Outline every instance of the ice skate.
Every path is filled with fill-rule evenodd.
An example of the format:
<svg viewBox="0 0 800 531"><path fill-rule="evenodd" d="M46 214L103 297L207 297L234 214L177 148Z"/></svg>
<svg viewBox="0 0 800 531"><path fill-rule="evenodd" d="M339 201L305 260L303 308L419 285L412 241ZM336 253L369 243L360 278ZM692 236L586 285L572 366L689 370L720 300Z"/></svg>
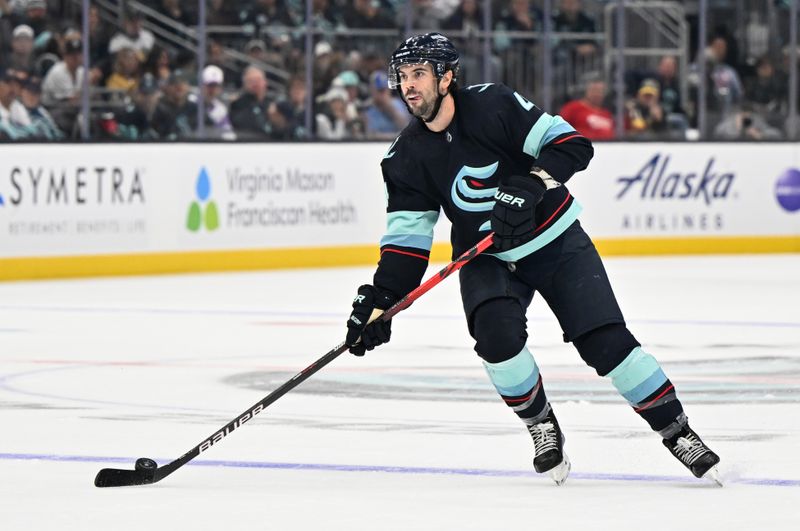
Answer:
<svg viewBox="0 0 800 531"><path fill-rule="evenodd" d="M569 460L563 449L564 438L552 409L541 422L527 426L532 437L535 449L535 453L533 461L534 467L537 473L547 473L557 485L562 485L568 477L571 467Z"/></svg>
<svg viewBox="0 0 800 531"><path fill-rule="evenodd" d="M663 443L678 460L692 472L695 477L708 479L721 486L722 485L716 465L720 462L720 457L707 447L696 433L687 425L683 430L671 439L664 439Z"/></svg>

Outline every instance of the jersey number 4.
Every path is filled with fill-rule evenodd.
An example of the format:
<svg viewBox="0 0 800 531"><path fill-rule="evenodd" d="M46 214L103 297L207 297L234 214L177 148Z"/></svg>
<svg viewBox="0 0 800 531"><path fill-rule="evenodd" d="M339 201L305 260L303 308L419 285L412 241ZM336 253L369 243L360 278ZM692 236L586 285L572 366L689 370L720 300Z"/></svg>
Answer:
<svg viewBox="0 0 800 531"><path fill-rule="evenodd" d="M514 95L519 103L526 111L530 111L535 105L531 102L522 96L517 92L515 90Z"/></svg>

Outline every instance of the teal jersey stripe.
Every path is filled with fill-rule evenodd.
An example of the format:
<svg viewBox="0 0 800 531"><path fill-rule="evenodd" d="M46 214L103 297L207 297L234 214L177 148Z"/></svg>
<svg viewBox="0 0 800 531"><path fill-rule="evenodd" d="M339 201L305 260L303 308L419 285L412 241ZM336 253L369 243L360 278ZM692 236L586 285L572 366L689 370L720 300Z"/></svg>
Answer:
<svg viewBox="0 0 800 531"><path fill-rule="evenodd" d="M636 347L631 352L616 368L607 375L617 389L630 403L635 404L645 398L666 381L666 377L654 357L641 349L641 347Z"/></svg>
<svg viewBox="0 0 800 531"><path fill-rule="evenodd" d="M510 262L517 261L540 249L551 242L565 231L578 217L583 207L574 199L573 202L564 214L551 226L544 230L541 234L525 244L510 250L498 253L487 253L502 260Z"/></svg>
<svg viewBox="0 0 800 531"><path fill-rule="evenodd" d="M387 234L380 239L380 246L391 245L416 248L421 250L430 251L432 246L433 238L432 236L423 236L410 234L400 235L389 235Z"/></svg>
<svg viewBox="0 0 800 531"><path fill-rule="evenodd" d="M379 245L394 245L417 248L430 251L433 240L433 230L439 216L439 211L395 211L387 214L387 230Z"/></svg>
<svg viewBox="0 0 800 531"><path fill-rule="evenodd" d="M657 371L640 384L630 391L623 394L623 396L632 406L636 406L659 389L667 380L666 376L660 366Z"/></svg>
<svg viewBox="0 0 800 531"><path fill-rule="evenodd" d="M576 130L559 115L553 116L547 113L543 113L528 133L523 146L523 151L535 158L539 157L542 148L558 136L567 133L573 132Z"/></svg>
<svg viewBox="0 0 800 531"><path fill-rule="evenodd" d="M508 360L497 363L482 362L490 379L499 393L504 396L520 396L532 390L539 378L539 369L527 347L523 347L519 354Z"/></svg>

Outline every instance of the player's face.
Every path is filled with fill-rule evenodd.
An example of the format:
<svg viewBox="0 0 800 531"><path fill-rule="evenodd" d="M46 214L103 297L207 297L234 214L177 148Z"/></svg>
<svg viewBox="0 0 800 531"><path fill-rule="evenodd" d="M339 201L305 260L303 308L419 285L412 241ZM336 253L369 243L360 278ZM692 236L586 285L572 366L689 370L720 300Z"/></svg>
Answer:
<svg viewBox="0 0 800 531"><path fill-rule="evenodd" d="M413 65L405 65L398 68L398 76L402 95L410 111L413 115L423 119L428 119L432 113L438 97L438 80L434 73L431 64L415 64Z"/></svg>

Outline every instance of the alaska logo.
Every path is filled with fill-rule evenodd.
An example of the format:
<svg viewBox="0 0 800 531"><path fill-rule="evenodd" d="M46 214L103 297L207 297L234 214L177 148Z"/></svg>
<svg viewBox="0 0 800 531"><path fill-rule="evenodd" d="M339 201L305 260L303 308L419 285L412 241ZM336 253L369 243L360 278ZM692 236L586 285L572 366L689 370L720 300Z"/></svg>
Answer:
<svg viewBox="0 0 800 531"><path fill-rule="evenodd" d="M499 162L482 167L463 166L454 179L451 190L451 196L454 204L462 210L469 212L491 211L495 203L494 196L498 189L497 187L488 187L483 181L492 177L497 169ZM478 228L482 231L491 228L488 220Z"/></svg>
<svg viewBox="0 0 800 531"><path fill-rule="evenodd" d="M196 181L196 193L197 201L192 201L189 208L187 219L187 229L193 232L197 232L203 226L209 231L215 231L219 226L219 216L217 206L213 200L209 200L211 193L211 184L206 168L202 167ZM202 203L206 203L204 212Z"/></svg>

